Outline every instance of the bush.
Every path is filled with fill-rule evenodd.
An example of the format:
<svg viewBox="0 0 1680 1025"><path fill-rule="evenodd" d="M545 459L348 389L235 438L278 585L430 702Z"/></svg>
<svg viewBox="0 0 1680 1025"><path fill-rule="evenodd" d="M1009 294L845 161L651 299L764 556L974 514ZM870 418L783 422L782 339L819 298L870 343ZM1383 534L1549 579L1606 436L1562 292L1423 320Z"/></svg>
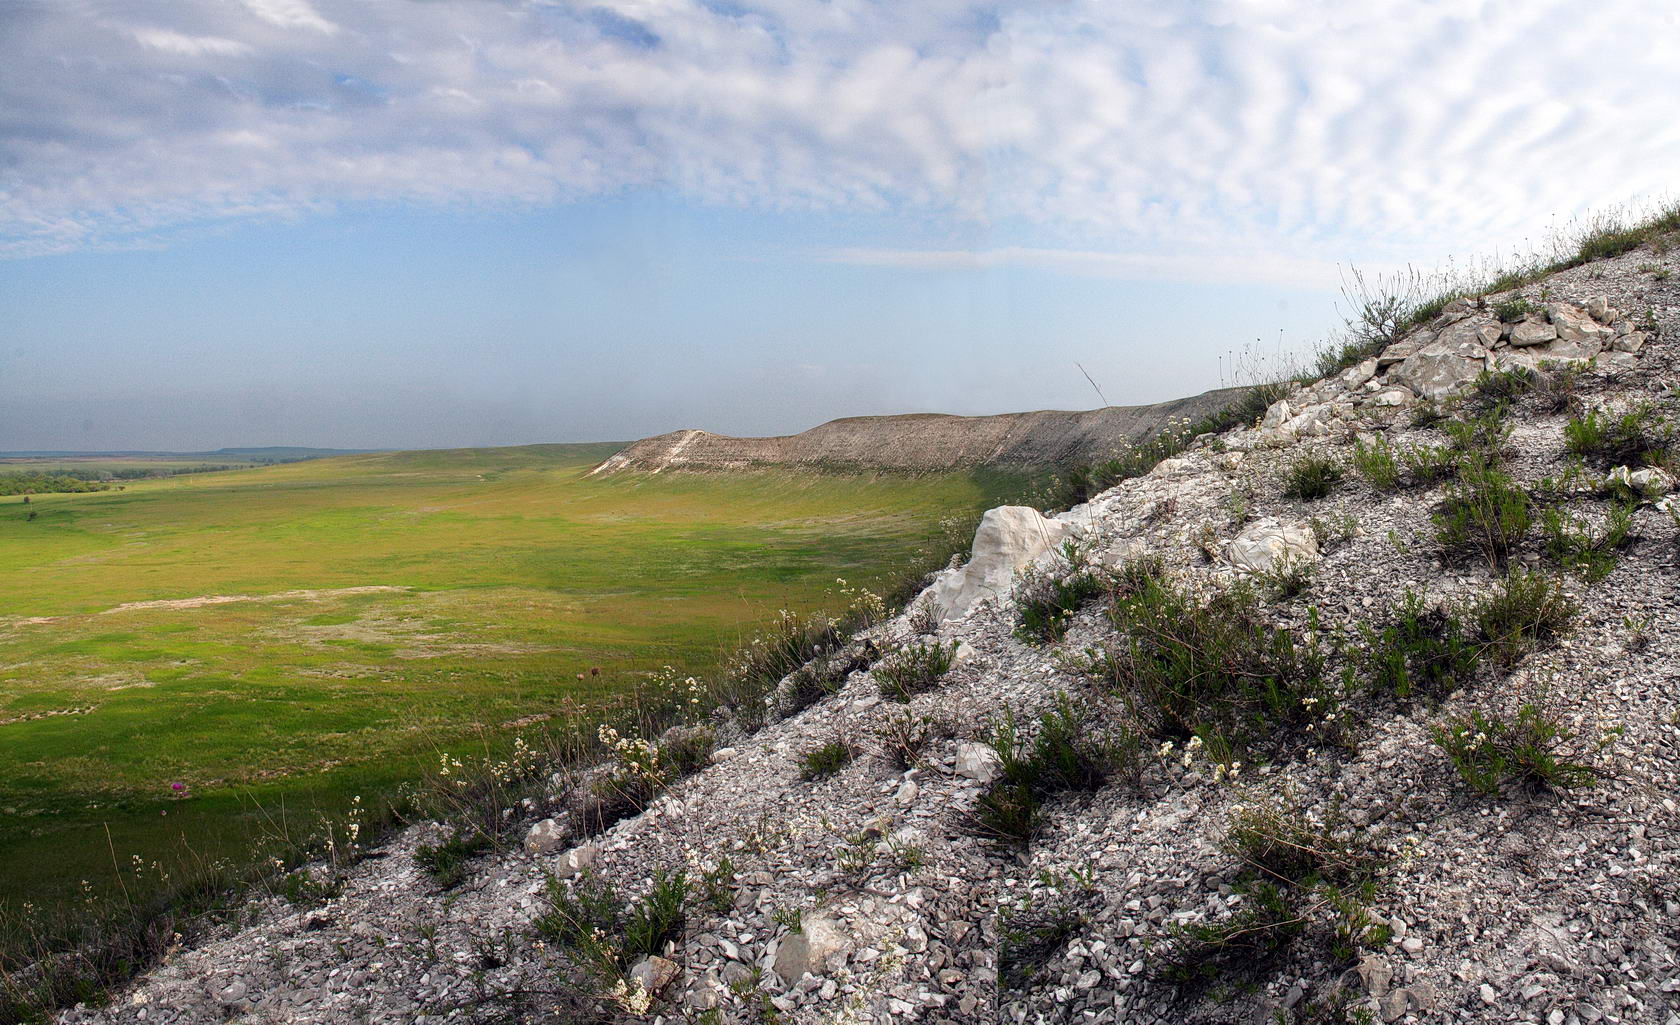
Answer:
<svg viewBox="0 0 1680 1025"><path fill-rule="evenodd" d="M472 857L486 850L491 846L490 839L480 832L464 833L457 831L441 844L421 844L415 849L414 860L442 890L449 890L460 884L467 877L466 866Z"/></svg>
<svg viewBox="0 0 1680 1025"><path fill-rule="evenodd" d="M959 643L953 640L948 647L938 641L914 644L903 648L877 665L873 673L882 696L907 703L916 694L933 689L952 665Z"/></svg>
<svg viewBox="0 0 1680 1025"><path fill-rule="evenodd" d="M1520 320L1525 316L1538 313L1539 309L1521 295L1514 295L1494 305L1493 312L1497 319L1503 323L1514 323Z"/></svg>
<svg viewBox="0 0 1680 1025"><path fill-rule="evenodd" d="M1410 483L1418 487L1429 487L1451 478L1456 474L1458 467L1453 451L1446 446L1420 445L1406 446L1400 450L1400 456Z"/></svg>
<svg viewBox="0 0 1680 1025"><path fill-rule="evenodd" d="M1135 780L1142 774L1140 739L1124 729L1105 741L1095 738L1089 716L1076 710L1066 693L1060 693L1055 708L1041 716L1031 744L1022 739L1013 713L1007 713L994 727L989 740L999 759L999 776L978 799L975 819L983 834L1004 843L1025 843L1039 828L1043 800L1063 792L1094 792L1118 774Z"/></svg>
<svg viewBox="0 0 1680 1025"><path fill-rule="evenodd" d="M1537 573L1515 571L1508 575L1498 589L1476 604L1469 613L1482 639L1500 663L1513 664L1530 651L1557 638L1567 629L1577 612L1575 604L1564 592L1560 584Z"/></svg>
<svg viewBox="0 0 1680 1025"><path fill-rule="evenodd" d="M656 869L653 876L653 885L648 895L633 908L624 932L624 958L632 964L643 957L664 954L666 945L678 939L685 923L686 875L680 871L668 875L663 869Z"/></svg>
<svg viewBox="0 0 1680 1025"><path fill-rule="evenodd" d="M817 780L834 774L852 761L855 755L850 745L842 739L837 738L805 752L800 759L800 778L807 781Z"/></svg>
<svg viewBox="0 0 1680 1025"><path fill-rule="evenodd" d="M1014 592L1017 616L1016 636L1024 642L1042 644L1059 641L1065 636L1077 611L1101 597L1106 592L1106 583L1102 575L1088 565L1084 549L1076 541L1067 541L1059 552L1066 569L1060 572L1035 568L1028 571L1017 581Z"/></svg>
<svg viewBox="0 0 1680 1025"><path fill-rule="evenodd" d="M954 735L954 727L951 722L928 715L915 715L907 709L893 715L889 715L876 734L881 758L898 771L906 771L918 764L922 751L935 739L948 738Z"/></svg>
<svg viewBox="0 0 1680 1025"><path fill-rule="evenodd" d="M1471 397L1485 409L1506 407L1517 398L1534 390L1542 384L1542 378L1537 372L1526 367L1518 366L1505 371L1496 372L1484 370L1472 384Z"/></svg>
<svg viewBox="0 0 1680 1025"><path fill-rule="evenodd" d="M1619 416L1604 409L1595 409L1569 420L1564 429L1566 445L1570 452L1605 466L1625 465L1636 466L1643 464L1662 465L1670 462L1675 430L1650 403L1644 403Z"/></svg>
<svg viewBox="0 0 1680 1025"><path fill-rule="evenodd" d="M1306 501L1316 500L1326 497L1343 478L1344 473L1342 466L1334 460L1320 456L1306 456L1294 462L1287 472L1284 490L1285 497Z"/></svg>
<svg viewBox="0 0 1680 1025"><path fill-rule="evenodd" d="M1458 468L1458 480L1450 486L1442 507L1433 517L1438 538L1450 560L1478 554L1493 569L1502 569L1532 528L1531 502L1528 493L1508 476L1492 468L1477 455L1465 456Z"/></svg>
<svg viewBox="0 0 1680 1025"><path fill-rule="evenodd" d="M1467 636L1468 630L1459 619L1440 609L1426 608L1422 598L1408 590L1391 623L1379 631L1369 626L1362 627L1366 644L1363 661L1370 686L1404 701L1418 695L1439 700L1469 681L1477 663L1480 648Z"/></svg>
<svg viewBox="0 0 1680 1025"><path fill-rule="evenodd" d="M1492 796L1513 785L1533 790L1578 788L1595 784L1597 776L1592 766L1560 757L1557 744L1570 738L1568 731L1533 704L1523 704L1513 721L1476 711L1468 717L1457 716L1431 728L1433 741L1443 750L1463 780L1478 792Z"/></svg>
<svg viewBox="0 0 1680 1025"><path fill-rule="evenodd" d="M1395 449L1384 436L1378 435L1369 446L1362 440L1356 440L1353 455L1353 463L1356 470L1372 487L1380 492L1390 492L1398 488L1400 481L1400 469Z"/></svg>
<svg viewBox="0 0 1680 1025"><path fill-rule="evenodd" d="M1217 761L1229 761L1232 754L1249 751L1280 753L1297 741L1318 716L1330 711L1333 697L1315 640L1273 625L1251 588L1241 584L1202 600L1162 578L1151 579L1133 595L1118 597L1109 614L1124 639L1094 660L1093 671L1105 678L1152 734L1173 742L1199 736Z"/></svg>
<svg viewBox="0 0 1680 1025"><path fill-rule="evenodd" d="M1577 573L1589 582L1598 583L1616 567L1618 552L1633 543L1632 526L1633 505L1616 501L1611 505L1603 530L1595 532L1587 522L1558 507L1548 507L1542 515L1542 528L1548 552L1563 568Z"/></svg>
<svg viewBox="0 0 1680 1025"><path fill-rule="evenodd" d="M1374 876L1379 863L1366 849L1362 837L1338 821L1317 825L1297 808L1273 801L1238 808L1220 847L1243 867L1232 889L1244 899L1239 911L1223 921L1199 923L1176 930L1160 973L1177 984L1204 984L1229 976L1252 979L1271 970L1295 941L1313 927L1327 931L1334 958L1345 964L1355 959L1360 946L1379 946L1389 938L1386 926L1375 925L1364 904L1375 894Z"/></svg>

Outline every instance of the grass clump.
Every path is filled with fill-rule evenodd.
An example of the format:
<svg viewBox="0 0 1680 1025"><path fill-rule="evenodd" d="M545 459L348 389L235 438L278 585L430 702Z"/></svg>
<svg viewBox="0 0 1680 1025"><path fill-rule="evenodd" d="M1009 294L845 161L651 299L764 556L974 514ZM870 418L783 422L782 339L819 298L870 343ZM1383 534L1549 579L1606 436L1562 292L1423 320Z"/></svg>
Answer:
<svg viewBox="0 0 1680 1025"><path fill-rule="evenodd" d="M851 745L842 738L838 737L805 752L800 757L800 779L807 781L813 781L830 776L838 772L854 759L855 752Z"/></svg>
<svg viewBox="0 0 1680 1025"><path fill-rule="evenodd" d="M1449 489L1442 506L1433 516L1437 537L1449 559L1459 560L1479 555L1490 568L1503 569L1533 526L1532 504L1528 492L1507 475L1492 467L1478 455L1463 457L1458 465L1457 480Z"/></svg>
<svg viewBox="0 0 1680 1025"><path fill-rule="evenodd" d="M1344 471L1340 463L1327 457L1312 455L1296 460L1288 469L1284 487L1285 497L1306 501L1318 500L1328 496L1343 479Z"/></svg>
<svg viewBox="0 0 1680 1025"><path fill-rule="evenodd" d="M959 645L954 639L948 646L938 641L912 644L901 649L878 664L873 672L882 696L901 702L909 702L914 695L934 689L952 665Z"/></svg>
<svg viewBox="0 0 1680 1025"><path fill-rule="evenodd" d="M1176 742L1198 736L1216 761L1229 761L1234 754L1255 751L1276 753L1290 747L1316 718L1330 710L1333 694L1325 676L1324 659L1314 639L1275 625L1251 588L1241 584L1204 599L1158 576L1130 595L1118 596L1109 613L1123 639L1093 660L1092 671L1105 679L1153 736Z"/></svg>
<svg viewBox="0 0 1680 1025"><path fill-rule="evenodd" d="M1389 624L1380 630L1370 626L1363 627L1365 646L1363 660L1366 678L1371 688L1404 701L1420 696L1438 701L1471 679L1481 653L1461 619L1439 608L1427 608L1422 597L1408 590Z"/></svg>
<svg viewBox="0 0 1680 1025"><path fill-rule="evenodd" d="M541 937L554 941L574 967L603 985L621 981L628 969L643 957L664 953L666 946L680 938L686 922L687 879L685 873L656 869L650 893L627 909L616 889L589 871L568 883L549 875L546 887L547 908L532 924Z"/></svg>
<svg viewBox="0 0 1680 1025"><path fill-rule="evenodd" d="M1400 464L1395 447L1383 435L1378 435L1368 444L1362 439L1356 440L1352 459L1355 470L1378 492L1392 492L1400 486Z"/></svg>
<svg viewBox="0 0 1680 1025"><path fill-rule="evenodd" d="M1671 462L1675 428L1649 403L1643 403L1620 415L1605 409L1595 409L1568 421L1563 430L1568 451L1606 467L1618 465L1664 465Z"/></svg>
<svg viewBox="0 0 1680 1025"><path fill-rule="evenodd" d="M1567 630L1577 612L1577 606L1563 590L1561 584L1541 574L1517 570L1507 575L1498 588L1473 606L1469 614L1483 642L1499 662L1512 665L1528 652L1554 640Z"/></svg>
<svg viewBox="0 0 1680 1025"><path fill-rule="evenodd" d="M1269 799L1237 808L1221 843L1222 850L1237 861L1241 870L1233 888L1244 900L1239 910L1227 919L1179 928L1159 970L1163 977L1182 986L1258 977L1270 971L1297 940L1310 932L1320 933L1334 961L1350 965L1362 948L1379 947L1389 940L1389 928L1373 919L1365 907L1375 894L1375 877L1379 862L1369 851L1363 837L1333 814L1323 823L1281 800Z"/></svg>
<svg viewBox="0 0 1680 1025"><path fill-rule="evenodd" d="M1562 756L1557 748L1572 736L1557 720L1530 702L1521 706L1513 719L1477 711L1452 718L1431 728L1431 735L1465 783L1478 792L1492 797L1509 786L1532 790L1571 789L1594 785L1598 776L1591 765Z"/></svg>
<svg viewBox="0 0 1680 1025"><path fill-rule="evenodd" d="M1517 322L1526 316L1540 313L1539 309L1526 298L1519 294L1514 294L1493 305L1493 313L1500 322L1508 324Z"/></svg>
<svg viewBox="0 0 1680 1025"><path fill-rule="evenodd" d="M1602 529L1594 530L1591 524L1559 507L1547 507L1542 516L1542 531L1548 553L1562 567L1577 574L1590 583L1596 583L1604 579L1616 566L1619 552L1633 543L1632 522L1634 505L1619 501L1612 503Z"/></svg>
<svg viewBox="0 0 1680 1025"><path fill-rule="evenodd" d="M949 720L929 715L917 715L906 709L888 716L876 733L877 746L881 757L894 769L901 772L909 770L920 762L922 752L935 740L948 738L954 735L954 726Z"/></svg>
<svg viewBox="0 0 1680 1025"><path fill-rule="evenodd" d="M449 890L459 885L466 877L468 864L473 857L489 849L491 845L490 838L477 831L468 832L456 831L440 844L421 844L415 849L414 858L416 863L441 890Z"/></svg>
<svg viewBox="0 0 1680 1025"><path fill-rule="evenodd" d="M1002 843L1024 844L1036 833L1041 822L1043 801L1062 792L1093 792L1119 774L1135 778L1141 774L1141 741L1136 735L1123 729L1102 740L1095 737L1090 716L1077 709L1066 694L1060 693L1055 707L1041 716L1035 734L1029 743L1022 735L1012 711L995 724L989 740L999 764L999 777L980 795L975 816L980 833Z"/></svg>
<svg viewBox="0 0 1680 1025"><path fill-rule="evenodd" d="M1097 600L1106 592L1107 584L1101 572L1089 565L1086 552L1078 542L1070 540L1064 543L1059 552L1064 568L1057 570L1034 568L1025 573L1017 583L1014 591L1017 617L1016 636L1026 643L1046 644L1060 641L1066 634L1077 611Z"/></svg>

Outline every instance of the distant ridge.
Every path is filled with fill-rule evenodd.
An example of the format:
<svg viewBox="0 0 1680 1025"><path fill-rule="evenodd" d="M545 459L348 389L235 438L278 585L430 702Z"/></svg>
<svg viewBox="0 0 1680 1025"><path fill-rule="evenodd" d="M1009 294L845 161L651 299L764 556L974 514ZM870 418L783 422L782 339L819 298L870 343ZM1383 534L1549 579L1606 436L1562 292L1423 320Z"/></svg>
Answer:
<svg viewBox="0 0 1680 1025"><path fill-rule="evenodd" d="M657 473L670 469L724 470L777 465L800 465L915 470L986 466L1049 467L1096 461L1157 434L1174 422L1198 420L1231 404L1244 389L1218 389L1187 398L1141 406L1111 406L1085 411L1046 410L985 416L961 416L927 413L840 418L790 436L754 438L731 437L698 430L680 430L637 441L599 464L590 475L631 471Z"/></svg>

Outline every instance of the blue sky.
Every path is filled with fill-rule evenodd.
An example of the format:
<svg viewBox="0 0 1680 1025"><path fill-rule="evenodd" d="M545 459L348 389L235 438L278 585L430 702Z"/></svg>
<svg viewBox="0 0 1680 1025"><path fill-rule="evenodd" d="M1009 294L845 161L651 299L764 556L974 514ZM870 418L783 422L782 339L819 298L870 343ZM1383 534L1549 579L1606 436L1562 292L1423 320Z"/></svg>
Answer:
<svg viewBox="0 0 1680 1025"><path fill-rule="evenodd" d="M1230 350L1307 349L1334 330L1339 267L1429 266L1528 247L1573 216L1667 197L1680 156L1680 16L1669 3L1609 0L1588 16L1549 0L1334 4L1294 0L1238 2L872 3L856 0L521 2L517 0L188 0L123 2L0 1L0 448L194 448L256 444L409 447L629 438L690 425L739 434L799 430L836 415L927 410L973 413L1098 404L1081 363L1113 403L1157 401L1219 385Z"/></svg>

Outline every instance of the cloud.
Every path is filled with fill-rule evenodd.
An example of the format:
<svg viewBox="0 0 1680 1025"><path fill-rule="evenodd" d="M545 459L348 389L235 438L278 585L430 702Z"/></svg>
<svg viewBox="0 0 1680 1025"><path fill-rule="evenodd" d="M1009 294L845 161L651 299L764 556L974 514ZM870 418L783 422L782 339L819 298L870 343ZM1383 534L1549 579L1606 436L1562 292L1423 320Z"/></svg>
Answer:
<svg viewBox="0 0 1680 1025"><path fill-rule="evenodd" d="M1313 275L1348 257L1395 261L1487 248L1590 206L1663 194L1680 159L1680 124L1668 110L1680 87L1680 13L1665 0L1604 0L1587 20L1563 0L1485 0L1421 5L1412 0L1229 0L1062 4L789 0L419 3L282 0L54 3L19 0L0 14L0 250L16 255L161 242L192 226L313 212L349 202L549 204L649 187L713 205L899 214L932 237L925 260L960 262L959 250L1003 254L977 257L1107 274L1278 273Z"/></svg>
<svg viewBox="0 0 1680 1025"><path fill-rule="evenodd" d="M1258 251L1227 249L1216 252L1121 253L1101 251L1010 246L987 249L893 249L846 247L818 255L826 262L925 271L969 271L1014 268L1042 269L1088 277L1133 280L1256 282L1293 285L1312 284L1329 287L1337 284L1342 273L1336 264L1310 259L1294 259Z"/></svg>
<svg viewBox="0 0 1680 1025"><path fill-rule="evenodd" d="M168 30L149 28L134 29L134 36L142 45L163 52L185 56L243 56L254 52L249 44L223 38L207 36L190 36Z"/></svg>

